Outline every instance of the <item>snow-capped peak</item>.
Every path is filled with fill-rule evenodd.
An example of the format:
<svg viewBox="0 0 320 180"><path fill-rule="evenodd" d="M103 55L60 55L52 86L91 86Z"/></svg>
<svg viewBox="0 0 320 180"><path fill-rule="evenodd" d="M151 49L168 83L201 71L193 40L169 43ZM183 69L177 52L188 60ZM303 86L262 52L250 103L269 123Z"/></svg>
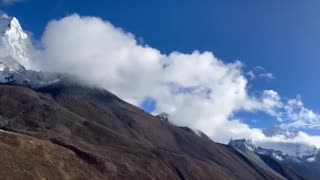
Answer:
<svg viewBox="0 0 320 180"><path fill-rule="evenodd" d="M0 84L10 84L25 85L31 87L36 88L53 84L58 83L64 78L68 76L57 73L52 73L36 72L28 69L30 68L30 63L29 56L32 46L30 40L28 36L23 30L18 20L14 17L10 17L4 12L0 10Z"/></svg>
<svg viewBox="0 0 320 180"><path fill-rule="evenodd" d="M17 18L8 16L5 12L1 11L0 12L0 49L1 57L11 56L11 57L15 59L21 64L28 69L30 65L29 62L29 58L31 46L31 44L30 40L28 36L23 30Z"/></svg>

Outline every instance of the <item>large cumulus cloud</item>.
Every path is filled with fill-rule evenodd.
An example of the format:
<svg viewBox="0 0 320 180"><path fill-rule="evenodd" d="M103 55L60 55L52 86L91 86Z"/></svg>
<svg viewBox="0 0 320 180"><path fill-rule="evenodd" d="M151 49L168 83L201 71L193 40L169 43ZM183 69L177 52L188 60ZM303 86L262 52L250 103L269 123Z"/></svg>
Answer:
<svg viewBox="0 0 320 180"><path fill-rule="evenodd" d="M158 50L138 43L133 35L113 26L111 23L95 17L81 17L76 14L49 23L42 39L43 49L38 50L36 57L39 61L34 61L34 69L72 73L87 82L108 89L125 100L138 106L147 98L152 99L156 102L156 108L154 113L163 112L169 113L171 121L175 124L201 130L217 141L226 142L231 138L249 138L259 141L290 141L285 137L280 136L266 137L260 129L253 129L233 117L237 111L261 111L282 120L284 113L279 112L279 108L283 110L286 108L276 90L265 90L258 96L250 96L247 87L248 81L243 74L243 67L242 62L226 63L216 57L210 52L203 52L195 51L190 54L175 52L164 54ZM291 140L319 145L314 140L319 137L311 137L301 133L299 139Z"/></svg>

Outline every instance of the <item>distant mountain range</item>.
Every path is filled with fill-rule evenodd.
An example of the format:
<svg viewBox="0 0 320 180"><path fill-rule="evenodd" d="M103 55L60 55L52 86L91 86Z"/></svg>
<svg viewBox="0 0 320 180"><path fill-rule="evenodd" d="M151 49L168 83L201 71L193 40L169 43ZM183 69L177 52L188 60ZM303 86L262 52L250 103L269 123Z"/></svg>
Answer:
<svg viewBox="0 0 320 180"><path fill-rule="evenodd" d="M282 151L262 148L258 146L250 140L241 139L237 140L231 140L229 143L230 146L235 148L240 152L271 168L283 176L289 179L312 179L317 180L320 176L320 150L314 147L306 148L300 148L301 145L294 145L298 147L294 148L290 147L288 148L290 153L285 153ZM292 149L296 150L295 153Z"/></svg>

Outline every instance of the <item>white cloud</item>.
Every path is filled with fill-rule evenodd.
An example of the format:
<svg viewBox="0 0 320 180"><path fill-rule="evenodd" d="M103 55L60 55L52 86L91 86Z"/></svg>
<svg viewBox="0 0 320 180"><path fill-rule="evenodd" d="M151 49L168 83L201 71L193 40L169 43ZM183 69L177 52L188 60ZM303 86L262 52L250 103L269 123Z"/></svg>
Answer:
<svg viewBox="0 0 320 180"><path fill-rule="evenodd" d="M71 73L90 83L104 87L124 99L136 105L140 105L147 97L153 98L157 103L156 112L166 112L170 114L170 118L175 124L200 129L215 140L221 142L226 142L231 138L250 138L256 140L265 140L271 138L264 135L260 129L253 129L233 117L234 113L240 111L262 111L279 118L278 109L283 107L280 96L275 91L269 90L265 91L259 96L249 96L247 91L247 80L243 74L243 68L241 62L225 63L217 58L210 52L202 52L194 51L191 55L178 52L173 52L167 55L162 53L158 50L138 43L133 35L115 27L110 23L94 17L81 17L75 14L59 20L51 21L46 28L42 41L44 49L39 51L37 55L38 60L33 68L45 70ZM308 136L301 141L309 143L318 138Z"/></svg>
<svg viewBox="0 0 320 180"><path fill-rule="evenodd" d="M272 116L277 117L281 122L281 120L278 110L283 107L283 104L281 98L277 92L273 90L264 90L261 95L259 99L252 102L250 102L254 104L252 105L248 104L247 107L249 107L253 106L253 109L259 110L264 112Z"/></svg>
<svg viewBox="0 0 320 180"><path fill-rule="evenodd" d="M298 96L297 98L293 99L289 99L287 103L284 107L284 111L282 114L284 120L285 118L285 122L282 125L282 127L289 128L303 128L320 129L320 114L315 112L312 110L305 107L301 99L302 98Z"/></svg>
<svg viewBox="0 0 320 180"><path fill-rule="evenodd" d="M247 73L247 77L251 80L258 78L273 79L275 78L273 74L269 72L266 72L268 71L264 68L260 66L255 66L253 69L248 72Z"/></svg>

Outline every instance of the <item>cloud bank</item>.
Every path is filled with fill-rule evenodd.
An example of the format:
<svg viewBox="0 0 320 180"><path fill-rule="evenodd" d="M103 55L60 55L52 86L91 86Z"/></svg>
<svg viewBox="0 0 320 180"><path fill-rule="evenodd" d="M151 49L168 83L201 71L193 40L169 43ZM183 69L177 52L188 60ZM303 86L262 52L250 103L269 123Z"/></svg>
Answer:
<svg viewBox="0 0 320 180"><path fill-rule="evenodd" d="M306 133L300 132L294 137L289 138L282 135L266 136L261 129L255 129L250 127L234 117L235 113L241 111L255 112L260 111L278 119L284 126L293 127L301 125L301 122L308 124L317 122L319 126L318 114L314 113L303 106L302 101L295 99L287 102L283 101L276 91L266 90L255 96L249 95L247 87L248 82L243 71L242 62L226 63L214 56L212 52L203 52L195 51L190 54L175 52L166 55L154 48L139 44L133 35L113 26L111 23L95 17L81 17L76 14L49 23L42 39L43 48L37 52L33 67L34 69L50 71L71 73L88 82L106 88L128 102L139 106L147 99L152 99L157 103L153 113L167 112L170 116L170 120L175 124L181 126L186 126L203 131L215 141L225 143L232 138L247 138L263 142L300 142L320 146L320 137L307 135Z"/></svg>

